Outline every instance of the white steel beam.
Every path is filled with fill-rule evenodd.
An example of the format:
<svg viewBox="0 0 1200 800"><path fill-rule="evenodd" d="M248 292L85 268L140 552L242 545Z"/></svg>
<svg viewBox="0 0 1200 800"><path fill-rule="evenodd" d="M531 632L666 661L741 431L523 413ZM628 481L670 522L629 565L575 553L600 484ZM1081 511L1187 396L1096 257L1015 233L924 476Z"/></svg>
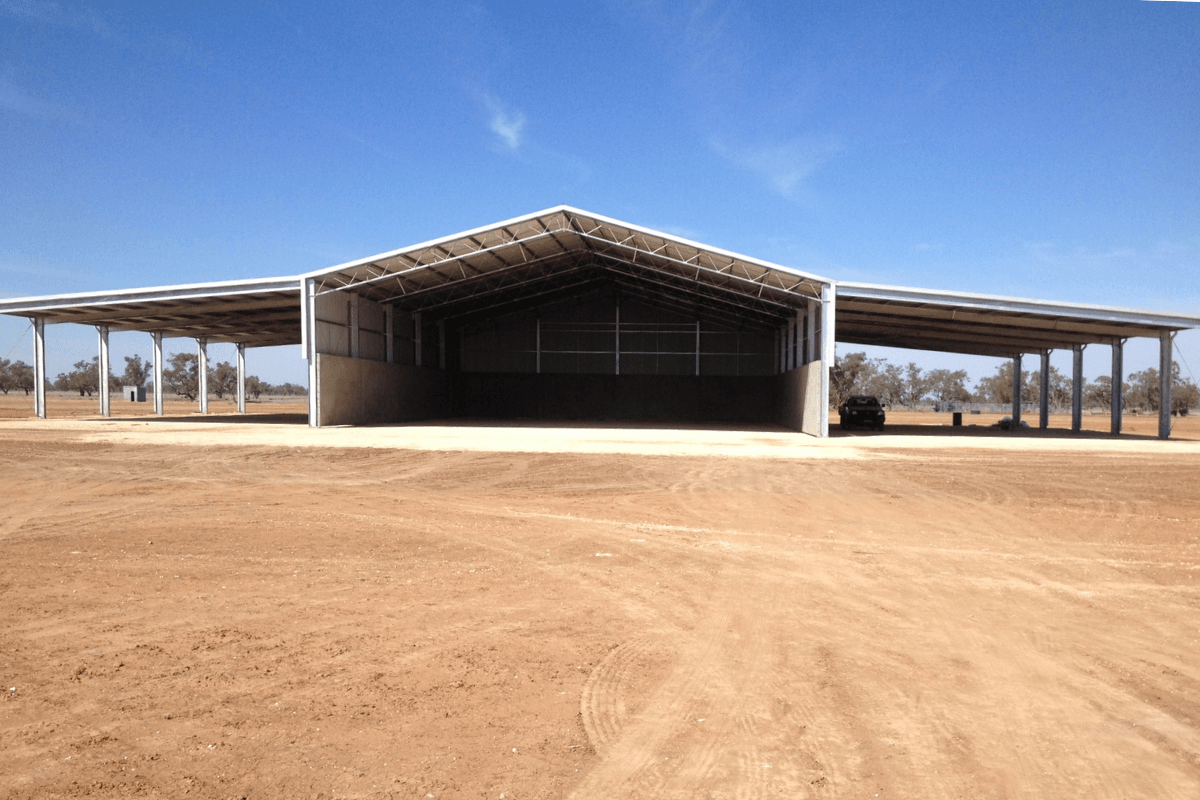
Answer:
<svg viewBox="0 0 1200 800"><path fill-rule="evenodd" d="M1073 348L1072 393L1072 432L1079 432L1082 427L1082 397L1083 375L1083 351L1085 346L1077 343Z"/></svg>
<svg viewBox="0 0 1200 800"><path fill-rule="evenodd" d="M161 417L164 413L163 372L163 358L162 343L163 337L160 331L152 333L153 395L154 413Z"/></svg>
<svg viewBox="0 0 1200 800"><path fill-rule="evenodd" d="M1110 431L1112 435L1120 435L1122 428L1123 400L1123 351L1124 339L1116 339L1112 344L1111 390L1110 405Z"/></svg>
<svg viewBox="0 0 1200 800"><path fill-rule="evenodd" d="M198 382L197 391L199 403L199 410L201 414L208 414L208 368L207 339L201 336L197 340L198 356Z"/></svg>
<svg viewBox="0 0 1200 800"><path fill-rule="evenodd" d="M1012 363L1012 425L1014 430L1018 429L1021 418L1022 370L1022 354L1019 353L1013 356Z"/></svg>
<svg viewBox="0 0 1200 800"><path fill-rule="evenodd" d="M1171 430L1171 400L1173 355L1172 351L1173 333L1165 331L1160 334L1160 352L1159 367L1160 387L1159 430L1158 435L1161 440L1169 438Z"/></svg>
<svg viewBox="0 0 1200 800"><path fill-rule="evenodd" d="M236 345L237 389L237 404L239 413L246 414L246 381L245 358L245 343L239 343Z"/></svg>
<svg viewBox="0 0 1200 800"><path fill-rule="evenodd" d="M45 389L46 383L45 345L45 320L36 316L33 320L34 340L34 380L35 412L37 417L43 419L47 418Z"/></svg>
<svg viewBox="0 0 1200 800"><path fill-rule="evenodd" d="M821 324L820 328L821 354L821 387L818 399L820 406L820 436L824 438L829 437L829 425L831 390L830 376L835 357L835 314L836 292L835 287L829 283L821 286Z"/></svg>
<svg viewBox="0 0 1200 800"><path fill-rule="evenodd" d="M109 381L110 365L109 342L109 328L104 325L97 325L96 329L98 333L99 345L98 376L98 390L100 406L100 414L105 417L110 416L110 388Z"/></svg>
<svg viewBox="0 0 1200 800"><path fill-rule="evenodd" d="M1044 430L1048 429L1049 415L1050 362L1050 350L1042 350L1040 354L1040 375L1039 398L1039 429Z"/></svg>

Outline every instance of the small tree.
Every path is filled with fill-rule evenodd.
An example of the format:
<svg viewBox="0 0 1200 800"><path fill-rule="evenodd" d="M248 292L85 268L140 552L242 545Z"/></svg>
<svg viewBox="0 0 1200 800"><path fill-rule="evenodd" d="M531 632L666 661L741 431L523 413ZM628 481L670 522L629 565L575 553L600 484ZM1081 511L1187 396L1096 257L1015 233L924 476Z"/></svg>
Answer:
<svg viewBox="0 0 1200 800"><path fill-rule="evenodd" d="M925 379L929 394L940 404L952 402L967 402L971 396L965 385L968 375L965 370L957 370L937 369L929 372Z"/></svg>
<svg viewBox="0 0 1200 800"><path fill-rule="evenodd" d="M235 395L237 390L237 368L227 362L221 362L208 372L209 388L219 399L223 399L228 395Z"/></svg>
<svg viewBox="0 0 1200 800"><path fill-rule="evenodd" d="M20 360L8 366L8 373L12 381L12 387L23 390L27 397L36 387L35 372L32 366Z"/></svg>
<svg viewBox="0 0 1200 800"><path fill-rule="evenodd" d="M1083 396L1084 404L1089 407L1111 407L1112 399L1112 381L1109 375L1100 375L1095 381L1085 384Z"/></svg>
<svg viewBox="0 0 1200 800"><path fill-rule="evenodd" d="M176 353L169 361L169 368L163 369L163 383L165 389L189 400L195 400L198 395L198 356L193 353Z"/></svg>
<svg viewBox="0 0 1200 800"><path fill-rule="evenodd" d="M270 385L262 381L256 376L251 375L246 378L246 392L256 400L259 399L260 395L266 391L269 391Z"/></svg>
<svg viewBox="0 0 1200 800"><path fill-rule="evenodd" d="M11 362L6 359L0 359L0 392L6 395L14 388L16 388L14 380L11 371Z"/></svg>
<svg viewBox="0 0 1200 800"><path fill-rule="evenodd" d="M146 385L153 367L152 363L143 361L139 354L131 357L127 355L124 359L126 364L125 370L121 379L123 385L141 387Z"/></svg>
<svg viewBox="0 0 1200 800"><path fill-rule="evenodd" d="M71 372L66 374L66 386L68 390L77 391L81 397L86 396L90 397L99 391L99 359L97 355L91 361L81 360L75 363Z"/></svg>

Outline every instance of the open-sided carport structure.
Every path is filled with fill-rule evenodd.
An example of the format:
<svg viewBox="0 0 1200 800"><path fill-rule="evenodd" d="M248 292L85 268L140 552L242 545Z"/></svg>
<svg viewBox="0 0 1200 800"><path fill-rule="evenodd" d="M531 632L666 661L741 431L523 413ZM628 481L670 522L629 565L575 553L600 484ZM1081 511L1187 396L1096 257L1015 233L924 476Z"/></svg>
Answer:
<svg viewBox="0 0 1200 800"><path fill-rule="evenodd" d="M72 321L98 327L102 381L106 381L109 331L144 330L154 338L155 408L162 413L162 337L181 336L197 339L202 381L208 341L238 344L239 406L244 409L244 347L299 343L309 368L309 424L356 424L459 416L684 420L773 421L820 436L828 432L829 371L836 341L1012 357L1018 399L1021 356L1036 353L1042 358L1041 425L1047 425L1049 351L1070 348L1074 354L1074 429L1080 429L1083 350L1090 344L1111 346L1114 376L1123 374L1122 345L1131 336L1159 338L1162 381L1160 435L1169 435L1171 339L1178 330L1200 326L1200 317L843 282L733 253L563 205L551 209L307 274L292 277L0 301L0 312L34 319L38 414L45 416L45 324ZM1120 380L1114 382L1112 427L1120 432ZM101 411L108 414L107 391L101 389Z"/></svg>

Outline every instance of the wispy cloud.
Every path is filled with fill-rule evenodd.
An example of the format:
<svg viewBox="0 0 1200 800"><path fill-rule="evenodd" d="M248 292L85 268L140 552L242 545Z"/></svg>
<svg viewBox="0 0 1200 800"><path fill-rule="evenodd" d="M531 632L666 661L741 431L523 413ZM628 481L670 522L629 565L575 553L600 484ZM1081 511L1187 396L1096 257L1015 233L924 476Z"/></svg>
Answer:
<svg viewBox="0 0 1200 800"><path fill-rule="evenodd" d="M115 33L114 28L92 9L63 6L56 2L46 2L39 0L0 0L0 11L12 16L30 21L88 32L107 38Z"/></svg>
<svg viewBox="0 0 1200 800"><path fill-rule="evenodd" d="M31 94L8 75L0 73L0 111L7 111L31 117L46 118L64 118L70 116L65 108L57 103L39 98Z"/></svg>
<svg viewBox="0 0 1200 800"><path fill-rule="evenodd" d="M796 138L782 143L751 146L736 146L715 137L709 144L717 154L729 161L763 177L778 192L786 197L794 197L803 189L803 185L811 175L846 149L837 136L827 135Z"/></svg>
<svg viewBox="0 0 1200 800"><path fill-rule="evenodd" d="M484 100L490 113L489 128L499 139L501 144L511 151L517 151L522 144L524 131L526 124L526 118L522 112L508 107L495 98L489 97Z"/></svg>

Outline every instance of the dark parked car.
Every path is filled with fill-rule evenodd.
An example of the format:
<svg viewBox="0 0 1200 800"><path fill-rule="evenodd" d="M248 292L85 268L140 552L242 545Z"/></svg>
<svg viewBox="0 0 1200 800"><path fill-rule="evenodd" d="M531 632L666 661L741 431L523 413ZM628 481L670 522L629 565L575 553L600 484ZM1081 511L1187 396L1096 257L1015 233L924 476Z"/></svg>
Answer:
<svg viewBox="0 0 1200 800"><path fill-rule="evenodd" d="M885 414L879 401L874 396L852 396L839 408L840 424L842 429L848 429L855 426L870 427L882 430L885 420Z"/></svg>

